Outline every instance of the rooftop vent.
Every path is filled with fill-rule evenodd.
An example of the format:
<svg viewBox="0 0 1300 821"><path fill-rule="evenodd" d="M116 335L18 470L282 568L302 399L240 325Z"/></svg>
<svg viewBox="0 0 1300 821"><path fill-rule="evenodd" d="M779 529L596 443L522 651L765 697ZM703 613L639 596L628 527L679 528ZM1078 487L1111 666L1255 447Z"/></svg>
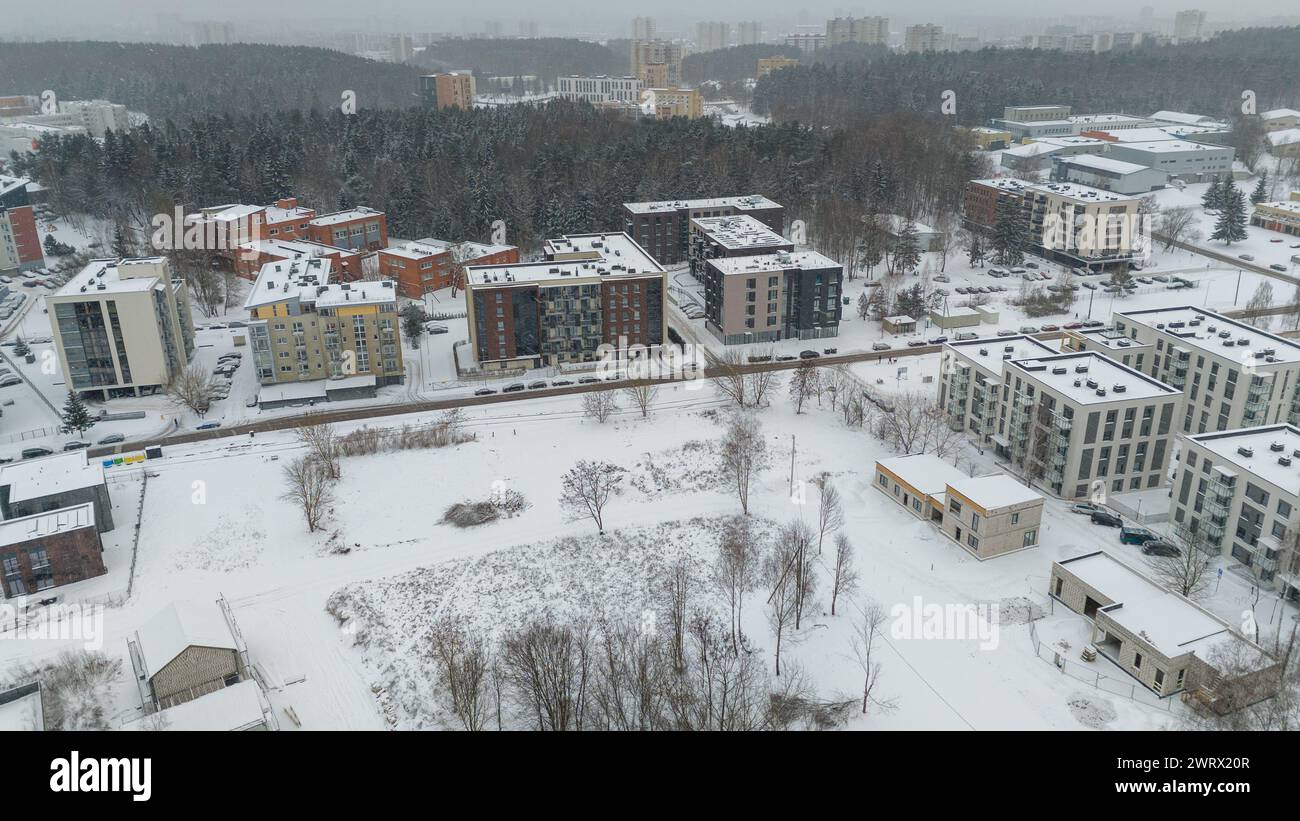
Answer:
<svg viewBox="0 0 1300 821"><path fill-rule="evenodd" d="M1075 367L1075 373L1087 373L1088 369L1088 364L1077 364Z"/></svg>
<svg viewBox="0 0 1300 821"><path fill-rule="evenodd" d="M1112 389L1114 393L1123 393L1127 391L1127 386L1122 384L1115 384Z"/></svg>
<svg viewBox="0 0 1300 821"><path fill-rule="evenodd" d="M1281 452L1286 449L1282 442L1275 441L1269 444L1270 451L1277 452Z"/></svg>
<svg viewBox="0 0 1300 821"><path fill-rule="evenodd" d="M1095 393L1097 396L1102 397L1106 396L1107 392L1105 388L1098 387Z"/></svg>
<svg viewBox="0 0 1300 821"><path fill-rule="evenodd" d="M1237 453L1242 456L1247 458L1252 457L1254 453L1253 448L1245 446L1241 446L1237 449Z"/></svg>
<svg viewBox="0 0 1300 821"><path fill-rule="evenodd" d="M1063 366L1057 366L1052 369L1052 373L1056 375L1061 375L1066 374L1068 369Z"/></svg>
<svg viewBox="0 0 1300 821"><path fill-rule="evenodd" d="M1079 379L1075 379L1073 385L1074 383L1074 387L1081 387L1082 383L1083 382Z"/></svg>
<svg viewBox="0 0 1300 821"><path fill-rule="evenodd" d="M1277 459L1278 464L1284 467L1290 467L1292 463L1291 458L1286 456L1282 456Z"/></svg>

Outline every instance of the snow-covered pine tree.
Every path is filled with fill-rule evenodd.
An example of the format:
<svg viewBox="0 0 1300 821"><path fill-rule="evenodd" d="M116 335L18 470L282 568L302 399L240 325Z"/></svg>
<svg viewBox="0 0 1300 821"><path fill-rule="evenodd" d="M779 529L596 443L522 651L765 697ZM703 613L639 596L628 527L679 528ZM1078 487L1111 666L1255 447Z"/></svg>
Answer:
<svg viewBox="0 0 1300 821"><path fill-rule="evenodd" d="M79 434L92 427L95 423L95 419L91 416L87 407L79 394L69 389L67 400L62 412L62 420L65 428L70 432L74 431Z"/></svg>

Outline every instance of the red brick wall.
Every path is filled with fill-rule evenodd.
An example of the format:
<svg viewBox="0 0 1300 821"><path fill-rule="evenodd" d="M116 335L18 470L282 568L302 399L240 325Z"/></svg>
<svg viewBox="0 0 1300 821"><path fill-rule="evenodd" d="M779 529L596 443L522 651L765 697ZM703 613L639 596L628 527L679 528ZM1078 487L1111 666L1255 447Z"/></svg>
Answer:
<svg viewBox="0 0 1300 821"><path fill-rule="evenodd" d="M646 287L648 280L610 277L602 282L602 342L618 346L621 337L626 337L627 346L638 344L646 345L648 336ZM634 318L639 310L640 319ZM626 294L622 290L626 286L628 290ZM628 319L623 319L626 312ZM640 330L634 330L638 325Z"/></svg>
<svg viewBox="0 0 1300 821"><path fill-rule="evenodd" d="M0 559L13 555L17 557L28 595L36 592L35 581L32 576L29 555L31 549L43 547L47 552L56 587L107 573L102 556L102 543L95 527L91 526L38 538L25 542L0 548ZM5 596L10 592L5 588Z"/></svg>
<svg viewBox="0 0 1300 821"><path fill-rule="evenodd" d="M377 220L379 224L379 242L368 242L366 250L377 251L388 247L388 237L386 221L386 215L381 212L377 214L369 214L353 220L325 225L310 225L308 239L315 242L328 245L335 245L334 232L340 230L346 230L350 234L353 226L368 224Z"/></svg>
<svg viewBox="0 0 1300 821"><path fill-rule="evenodd" d="M15 240L18 257L21 263L35 262L40 263L44 261L42 245L33 210L30 206L19 206L8 210L8 216Z"/></svg>

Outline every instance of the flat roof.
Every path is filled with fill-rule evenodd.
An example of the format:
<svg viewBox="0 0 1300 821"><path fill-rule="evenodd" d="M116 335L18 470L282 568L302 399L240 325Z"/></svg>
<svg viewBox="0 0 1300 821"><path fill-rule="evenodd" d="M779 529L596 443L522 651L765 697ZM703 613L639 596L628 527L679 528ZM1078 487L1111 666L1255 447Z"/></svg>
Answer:
<svg viewBox="0 0 1300 821"><path fill-rule="evenodd" d="M1300 128L1289 128L1270 132L1266 135L1271 145L1276 146L1300 143Z"/></svg>
<svg viewBox="0 0 1300 821"><path fill-rule="evenodd" d="M337 308L352 305L393 303L397 302L397 292L391 279L385 279L330 284L315 288L313 300L318 308Z"/></svg>
<svg viewBox="0 0 1300 821"><path fill-rule="evenodd" d="M1071 332L1080 335L1095 343L1112 350L1123 351L1129 349L1136 349L1148 347L1153 347L1153 343L1143 343L1130 338L1125 334L1112 328L1092 328L1075 330Z"/></svg>
<svg viewBox="0 0 1300 821"><path fill-rule="evenodd" d="M211 732L234 731L252 728L266 722L262 697L256 680L248 679L161 711L155 715L162 718L162 728L167 731L190 731ZM158 725L156 719L151 721L141 718L125 724L122 729L135 730L152 729Z"/></svg>
<svg viewBox="0 0 1300 821"><path fill-rule="evenodd" d="M1188 439L1216 455L1216 459L1236 466L1243 472L1257 477L1294 496L1300 496L1300 454L1300 428L1287 424L1282 424L1189 435ZM1279 464L1279 457L1291 461L1290 466ZM1246 456L1239 451L1245 447L1252 455Z"/></svg>
<svg viewBox="0 0 1300 821"><path fill-rule="evenodd" d="M948 485L969 477L961 470L944 460L932 454L923 453L878 459L876 463L877 468L883 468L919 492L929 495L937 495L943 493Z"/></svg>
<svg viewBox="0 0 1300 821"><path fill-rule="evenodd" d="M310 221L311 225L328 226L381 215L384 213L367 207L359 207L314 217Z"/></svg>
<svg viewBox="0 0 1300 821"><path fill-rule="evenodd" d="M1150 119L1161 121L1184 124L1200 124L1206 122L1213 122L1215 119L1207 115L1199 115L1182 112L1167 110L1161 110L1152 114Z"/></svg>
<svg viewBox="0 0 1300 821"><path fill-rule="evenodd" d="M612 266L616 265L635 269L634 273L658 272L663 270L662 266L630 236L624 232L595 232L594 233L568 234L545 242L544 249L547 253L562 254L584 253L599 256ZM508 250L511 246L489 246L494 249Z"/></svg>
<svg viewBox="0 0 1300 821"><path fill-rule="evenodd" d="M815 251L793 251L711 259L707 263L725 276L769 271L800 270L816 270L842 267L838 262Z"/></svg>
<svg viewBox="0 0 1300 821"><path fill-rule="evenodd" d="M634 213L649 213L675 211L685 209L697 209L731 207L741 211L761 209L780 208L779 204L761 195L731 196L730 197L624 203L624 207Z"/></svg>
<svg viewBox="0 0 1300 821"><path fill-rule="evenodd" d="M412 260L417 260L447 252L451 249L449 245L425 240L400 243L380 250L379 252Z"/></svg>
<svg viewBox="0 0 1300 821"><path fill-rule="evenodd" d="M1288 108L1280 108L1264 112L1260 115L1261 119L1268 120L1289 117L1295 117L1300 118L1300 111Z"/></svg>
<svg viewBox="0 0 1300 821"><path fill-rule="evenodd" d="M262 266L245 302L245 309L305 297L310 300L315 292L309 290L328 283L333 263L328 257L297 257L290 259L271 261Z"/></svg>
<svg viewBox="0 0 1300 821"><path fill-rule="evenodd" d="M162 283L161 277L133 275L132 265L157 265L166 261L160 257L146 258L132 258L119 260L115 258L101 258L92 260L52 295L58 297L86 295L91 296L102 293L138 293L147 292Z"/></svg>
<svg viewBox="0 0 1300 821"><path fill-rule="evenodd" d="M1003 473L979 477L966 477L949 483L950 488L986 510L994 510L1037 501L1041 503L1043 496L1017 479Z"/></svg>
<svg viewBox="0 0 1300 821"><path fill-rule="evenodd" d="M1117 312L1115 318L1133 321L1177 338L1178 344L1239 361L1248 353L1257 364L1270 364L1267 357L1272 356L1274 363L1300 363L1300 343L1270 333L1214 312L1191 306L1172 307ZM1231 347L1224 343L1233 342Z"/></svg>
<svg viewBox="0 0 1300 821"><path fill-rule="evenodd" d="M1030 185L1027 189L1032 192L1048 193L1067 198L1080 203L1139 201L1137 197L1109 191L1073 182L1053 182Z"/></svg>
<svg viewBox="0 0 1300 821"><path fill-rule="evenodd" d="M1229 152L1235 151L1232 147L1201 143L1197 143L1176 139L1170 139L1143 143L1139 142L1125 142L1120 147L1132 150L1153 153L1202 152L1206 151Z"/></svg>
<svg viewBox="0 0 1300 821"><path fill-rule="evenodd" d="M1152 170L1148 166L1090 154L1084 154L1060 158L1055 161L1065 164L1106 171L1118 174L1132 174Z"/></svg>
<svg viewBox="0 0 1300 821"><path fill-rule="evenodd" d="M1300 214L1300 201L1288 200L1286 201L1279 201L1260 203L1255 207L1267 207L1272 209L1292 212Z"/></svg>
<svg viewBox="0 0 1300 821"><path fill-rule="evenodd" d="M1004 363L1012 360L1040 356L1052 355L1060 352L1027 334L1003 337L985 337L969 340L945 342L944 346L951 349L962 358L969 360L995 375L1000 380Z"/></svg>
<svg viewBox="0 0 1300 821"><path fill-rule="evenodd" d="M0 195L3 195L19 188L26 188L30 180L23 178L7 175L0 174Z"/></svg>
<svg viewBox="0 0 1300 821"><path fill-rule="evenodd" d="M92 487L104 484L103 465L98 461L88 461L84 449L11 463L0 467L0 486L9 485L9 502L28 501L64 492Z"/></svg>
<svg viewBox="0 0 1300 821"><path fill-rule="evenodd" d="M1011 367L1078 404L1093 404L1177 396L1181 392L1138 371L1118 363L1110 357L1093 352L1082 352L1011 361Z"/></svg>
<svg viewBox="0 0 1300 821"><path fill-rule="evenodd" d="M35 539L95 526L93 503L88 502L82 504L8 520L0 521L0 547L20 544Z"/></svg>
<svg viewBox="0 0 1300 821"><path fill-rule="evenodd" d="M766 224L747 214L741 214L730 216L708 217L698 217L691 220L693 225L711 239L729 250L736 250L786 245L791 245L790 241L770 229Z"/></svg>

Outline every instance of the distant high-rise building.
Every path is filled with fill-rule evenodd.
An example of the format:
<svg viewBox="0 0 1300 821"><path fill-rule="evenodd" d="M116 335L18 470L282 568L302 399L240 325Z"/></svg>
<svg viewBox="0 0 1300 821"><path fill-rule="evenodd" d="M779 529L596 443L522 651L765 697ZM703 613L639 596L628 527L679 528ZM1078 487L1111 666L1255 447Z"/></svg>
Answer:
<svg viewBox="0 0 1300 821"><path fill-rule="evenodd" d="M833 46L845 43L855 43L887 45L889 36L889 18L876 16L872 17L854 18L839 17L826 21L826 46Z"/></svg>
<svg viewBox="0 0 1300 821"><path fill-rule="evenodd" d="M1175 17L1175 24L1174 37L1180 43L1193 42L1201 39L1206 16L1206 12L1199 10L1184 10L1178 12Z"/></svg>
<svg viewBox="0 0 1300 821"><path fill-rule="evenodd" d="M521 20L518 24L518 33L521 38L530 39L536 39L539 35L539 26L536 20Z"/></svg>
<svg viewBox="0 0 1300 821"><path fill-rule="evenodd" d="M426 108L442 109L455 107L465 109L472 108L476 89L475 78L469 73L455 72L421 76L421 95L423 103Z"/></svg>
<svg viewBox="0 0 1300 821"><path fill-rule="evenodd" d="M227 44L235 41L234 37L233 26L229 21L197 21L191 24L193 44L197 46L211 44Z"/></svg>
<svg viewBox="0 0 1300 821"><path fill-rule="evenodd" d="M904 51L908 53L920 53L938 51L942 49L943 37L943 27L935 24L920 24L905 27Z"/></svg>
<svg viewBox="0 0 1300 821"><path fill-rule="evenodd" d="M652 40L648 41L634 40L631 45L630 74L642 80L645 87L659 87L663 85L676 85L681 81L682 45L660 40ZM648 79L644 76L646 67L663 63L666 73L663 78ZM667 80L660 84L659 79Z"/></svg>
<svg viewBox="0 0 1300 821"><path fill-rule="evenodd" d="M755 21L742 21L737 24L737 45L751 45L763 42L763 35L761 22Z"/></svg>
<svg viewBox="0 0 1300 821"><path fill-rule="evenodd" d="M797 47L803 54L813 54L827 45L827 36L822 33L791 33L784 36L783 45Z"/></svg>
<svg viewBox="0 0 1300 821"><path fill-rule="evenodd" d="M701 52L719 50L728 47L730 39L730 23L716 21L704 21L696 23L696 49Z"/></svg>
<svg viewBox="0 0 1300 821"><path fill-rule="evenodd" d="M499 38L502 34L502 23L498 20L489 20L484 22L484 32L487 37L492 38Z"/></svg>
<svg viewBox="0 0 1300 821"><path fill-rule="evenodd" d="M631 35L633 40L654 40L656 37L656 25L654 19L650 17L638 17L633 18Z"/></svg>

